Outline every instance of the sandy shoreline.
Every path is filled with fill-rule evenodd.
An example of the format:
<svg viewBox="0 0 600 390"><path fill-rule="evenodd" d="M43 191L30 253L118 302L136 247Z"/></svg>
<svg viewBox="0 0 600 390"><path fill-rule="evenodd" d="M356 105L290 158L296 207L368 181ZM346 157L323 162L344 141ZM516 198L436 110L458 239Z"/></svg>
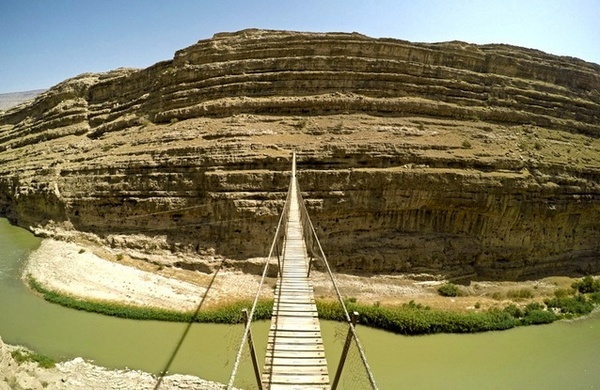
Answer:
<svg viewBox="0 0 600 390"><path fill-rule="evenodd" d="M163 267L124 255L118 256L104 248L45 238L37 250L31 254L23 273L24 280L30 275L47 289L86 300L109 301L127 305L160 308L179 311L194 311L206 292L204 308L254 298L260 281L260 275L250 274L231 268L224 267L216 275L170 267ZM436 289L446 281L436 275L364 275L334 274L339 288L345 298L354 298L363 303L378 302L383 305L398 305L414 300L437 309L464 311L472 310L476 306L483 310L493 307L501 307L513 302L510 293L524 288L531 291L533 298L518 301L516 305L525 305L529 301L553 296L554 289L571 286L573 278L555 277L519 282L479 281L463 287L463 296L449 299L438 294ZM335 293L329 276L315 269L310 273L316 299L335 299ZM276 279L268 277L261 291L261 298L272 298ZM247 259L261 269L264 259ZM212 281L212 286L208 293L206 289Z"/></svg>
<svg viewBox="0 0 600 390"><path fill-rule="evenodd" d="M137 306L146 306L187 311L196 309L206 289L197 285L165 277L100 258L91 251L74 243L45 239L37 250L31 254L24 271L24 276L30 275L47 289L84 299L103 301L110 301Z"/></svg>

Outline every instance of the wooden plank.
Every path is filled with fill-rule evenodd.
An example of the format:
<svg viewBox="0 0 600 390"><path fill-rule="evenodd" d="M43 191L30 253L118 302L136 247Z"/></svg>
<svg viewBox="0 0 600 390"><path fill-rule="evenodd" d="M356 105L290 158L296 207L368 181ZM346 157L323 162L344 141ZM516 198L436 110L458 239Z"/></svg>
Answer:
<svg viewBox="0 0 600 390"><path fill-rule="evenodd" d="M298 390L298 386L297 388L296 385L282 384L273 384L270 386L270 390ZM329 385L304 385L301 390L325 390L330 388Z"/></svg>
<svg viewBox="0 0 600 390"><path fill-rule="evenodd" d="M290 331L278 330L277 334L282 337L294 337L299 338L306 337L310 338L315 337L319 337L321 336L320 332L302 331Z"/></svg>
<svg viewBox="0 0 600 390"><path fill-rule="evenodd" d="M290 323L288 324L282 324L278 325L278 330L298 330L298 328L294 323ZM319 325L317 323L316 325L304 326L303 327L304 330L311 331L319 331L320 329Z"/></svg>
<svg viewBox="0 0 600 390"><path fill-rule="evenodd" d="M309 296L293 294L288 296L282 297L276 300L277 305L274 303L274 307L276 307L280 304L295 304L316 305L316 303L313 298L309 297Z"/></svg>
<svg viewBox="0 0 600 390"><path fill-rule="evenodd" d="M310 360L311 359L324 359L325 355L323 351L295 351L281 350L277 351L276 355L274 355L272 350L267 350L266 358L298 358Z"/></svg>
<svg viewBox="0 0 600 390"><path fill-rule="evenodd" d="M327 365L326 359L314 358L303 359L296 357L285 358L277 357L275 358L269 358L265 359L266 366L274 366L272 365L281 366L291 366L293 367L302 366Z"/></svg>
<svg viewBox="0 0 600 390"><path fill-rule="evenodd" d="M327 366L299 366L294 368L294 375L313 376L321 375L327 374ZM289 375L290 366L272 366L265 370L264 374Z"/></svg>
<svg viewBox="0 0 600 390"><path fill-rule="evenodd" d="M287 344L275 343L268 347L275 352L280 351L293 351L314 352L319 352L324 351L323 344Z"/></svg>
<svg viewBox="0 0 600 390"><path fill-rule="evenodd" d="M309 302L293 302L291 303L281 303L277 306L279 310L280 309L299 310L299 311L314 310L316 311L316 305Z"/></svg>
<svg viewBox="0 0 600 390"><path fill-rule="evenodd" d="M307 277L308 269L308 261L299 214L299 207L294 181L292 181L290 209L288 215L282 261L281 278L275 289L275 301L268 339L263 378L266 388L272 390L329 389L329 379L323 344L320 331L320 326L314 298L314 290Z"/></svg>
<svg viewBox="0 0 600 390"><path fill-rule="evenodd" d="M307 304L301 305L296 304L292 304L288 303L283 303L279 305L274 305L274 310L278 311L287 312L285 311L304 312L312 312L317 313L316 306L310 302L305 303Z"/></svg>
<svg viewBox="0 0 600 390"><path fill-rule="evenodd" d="M327 375L303 375L271 374L269 376L271 383L284 384L312 385L321 384L328 384L329 380Z"/></svg>
<svg viewBox="0 0 600 390"><path fill-rule="evenodd" d="M304 308L277 307L274 308L274 312L289 313L298 313L302 315L306 313L311 313L315 315L317 314L317 310L316 310L308 305Z"/></svg>
<svg viewBox="0 0 600 390"><path fill-rule="evenodd" d="M303 305L286 303L283 303L279 305L274 307L274 310L284 312L288 311L292 311L300 313L305 312L317 312L315 305L310 303L304 304Z"/></svg>
<svg viewBox="0 0 600 390"><path fill-rule="evenodd" d="M281 328L290 329L290 327L295 326L295 329L304 329L311 330L315 326L320 330L318 318L314 318L310 317L307 318L303 317L292 318L288 317L278 316L276 324L277 328Z"/></svg>
<svg viewBox="0 0 600 390"><path fill-rule="evenodd" d="M282 343L290 343L307 344L311 343L318 344L322 344L322 339L320 336L316 337L293 337L283 336L278 334L276 335L269 335L267 343L271 343L275 340Z"/></svg>
<svg viewBox="0 0 600 390"><path fill-rule="evenodd" d="M311 288L299 288L295 286L291 286L285 287L285 286L276 290L277 295L281 295L286 294L286 295L293 294L302 294L311 296L314 295L313 289Z"/></svg>
<svg viewBox="0 0 600 390"><path fill-rule="evenodd" d="M315 312L307 312L289 311L285 311L275 310L273 313L279 317L292 317L313 318L317 318L318 314Z"/></svg>

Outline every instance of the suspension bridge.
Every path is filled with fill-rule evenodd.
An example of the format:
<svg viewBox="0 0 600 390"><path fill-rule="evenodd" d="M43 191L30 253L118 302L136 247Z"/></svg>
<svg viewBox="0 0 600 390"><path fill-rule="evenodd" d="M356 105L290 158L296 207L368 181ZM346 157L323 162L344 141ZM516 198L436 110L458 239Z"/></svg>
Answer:
<svg viewBox="0 0 600 390"><path fill-rule="evenodd" d="M354 342L372 389L378 389L355 330L358 313L349 313L345 305L334 277L308 214L300 189L296 175L296 156L294 152L292 160L292 172L286 200L263 272L260 284L251 309L244 312L246 325L227 388L232 390L246 342L249 349L258 388L264 390L336 389L339 383L349 348ZM313 289L310 279L311 264L316 259L322 261L331 281L348 324L348 332L336 372L331 381L328 370ZM278 265L278 277L264 366L260 369L252 336L251 325L259 295L264 283L271 260L276 257Z"/></svg>

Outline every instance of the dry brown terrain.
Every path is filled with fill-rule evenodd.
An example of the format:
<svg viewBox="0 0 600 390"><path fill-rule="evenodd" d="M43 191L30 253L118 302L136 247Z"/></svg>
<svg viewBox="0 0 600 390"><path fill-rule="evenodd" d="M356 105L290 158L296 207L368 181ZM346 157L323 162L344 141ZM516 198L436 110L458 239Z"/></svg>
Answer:
<svg viewBox="0 0 600 390"><path fill-rule="evenodd" d="M150 264L146 261L134 259L126 255L110 253L101 247L87 246L46 239L32 255L24 271L24 276L30 275L49 289L80 298L98 301L108 301L137 306L149 306L173 310L194 311L214 276L214 282L205 302L205 308L231 303L243 299L253 299L258 289L261 275L245 273L227 266L227 261L216 275L196 271ZM450 298L440 296L436 290L446 281L439 276L426 274L412 275L383 275L359 276L339 273L334 275L344 299L355 299L362 304L400 305L412 301L435 308L460 311L475 310L485 310L491 307L503 307L510 303L523 306L532 301L541 301L545 298L553 297L556 289L570 287L574 279L567 277L551 277L538 280L517 282L475 281L460 287L464 296ZM336 299L329 275L313 269L311 276L317 299ZM271 298L276 279L268 277L261 293L262 298ZM255 259L258 268L266 259Z"/></svg>

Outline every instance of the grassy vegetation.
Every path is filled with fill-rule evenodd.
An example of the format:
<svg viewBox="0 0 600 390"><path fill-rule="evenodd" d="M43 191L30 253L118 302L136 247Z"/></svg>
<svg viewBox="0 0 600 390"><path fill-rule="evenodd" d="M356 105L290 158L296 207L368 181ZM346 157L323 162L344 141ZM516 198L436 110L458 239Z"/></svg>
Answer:
<svg viewBox="0 0 600 390"><path fill-rule="evenodd" d="M594 278L590 276L586 276L572 284L572 290L557 290L555 293L555 298L548 299L544 302L547 307L559 313L564 317L570 318L589 314L594 308L600 304L600 280ZM569 293L574 294L572 297Z"/></svg>
<svg viewBox="0 0 600 390"><path fill-rule="evenodd" d="M502 330L511 328L519 325L519 321L508 313L501 310L491 310L484 312L456 312L437 310L413 302L394 307L371 306L347 302L347 310L360 312L359 322L365 325L405 335L416 335L440 333L471 333L494 330ZM338 321L344 320L342 308L338 303L321 301L317 303L320 318Z"/></svg>
<svg viewBox="0 0 600 390"><path fill-rule="evenodd" d="M520 289L516 289L510 290L506 293L507 297L511 299L516 300L530 299L534 297L533 293L530 289L526 288L522 288Z"/></svg>
<svg viewBox="0 0 600 390"><path fill-rule="evenodd" d="M596 280L592 278L589 274L582 279L572 284L572 288L577 290L580 294L600 292L600 280Z"/></svg>
<svg viewBox="0 0 600 390"><path fill-rule="evenodd" d="M512 304L503 309L493 308L486 311L458 312L438 310L412 302L395 307L370 306L347 302L348 310L360 312L360 323L366 325L405 335L418 335L440 333L472 333L497 330L504 330L525 325L547 324L564 317L546 309L544 305L537 303L528 304L523 310ZM332 302L317 302L320 318L339 321L343 321L343 313L339 304Z"/></svg>
<svg viewBox="0 0 600 390"><path fill-rule="evenodd" d="M53 368L56 363L53 359L47 356L26 350L17 349L11 352L11 355L16 362L20 364L27 362L33 362L37 363L40 367L45 368Z"/></svg>
<svg viewBox="0 0 600 390"><path fill-rule="evenodd" d="M458 312L438 310L413 302L399 306L366 305L357 303L355 299L344 302L349 311L358 311L360 315L360 323L370 326L406 335L417 335L437 333L470 333L495 330L503 330L519 326L551 323L559 319L570 318L589 314L596 306L600 305L600 281L588 276L573 284L572 289L557 289L555 298L540 302L532 302L523 307L511 304L502 309L494 308L483 311ZM320 301L317 305L320 318L339 321L344 321L343 312L340 305L334 302ZM438 289L438 293L443 296L454 297L462 295L460 287L448 282ZM534 294L530 289L510 290L507 295L516 301L533 298Z"/></svg>
<svg viewBox="0 0 600 390"><path fill-rule="evenodd" d="M461 292L458 286L452 283L445 283L445 284L441 286L438 288L438 292L441 296L448 297L456 297L461 295Z"/></svg>
<svg viewBox="0 0 600 390"><path fill-rule="evenodd" d="M591 278L585 278L573 284L573 289L558 289L555 298L548 299L543 303L533 302L521 308L511 304L502 309L494 307L484 311L455 312L433 309L413 301L399 306L381 306L378 302L369 305L358 303L356 298L350 298L345 303L349 311L356 311L360 313L360 323L368 326L406 335L417 335L439 333L471 333L496 330L503 330L523 325L546 324L561 319L589 314L600 302L600 283ZM127 306L108 302L86 301L63 295L46 289L30 276L29 281L31 288L40 293L47 301L80 310L131 319L188 322L222 323L233 324L242 322L242 309L251 307L252 301L240 301L198 312L181 312L155 308ZM344 314L340 304L334 301L316 301L320 319L338 321L345 321ZM273 300L261 300L256 308L254 320L271 319ZM449 283L439 288L449 296L457 296L461 293L457 286ZM516 290L515 297L519 299L530 297L531 291Z"/></svg>
<svg viewBox="0 0 600 390"><path fill-rule="evenodd" d="M245 308L250 308L253 303L247 299L218 307L202 310L197 313L191 311L185 312L163 309L147 307L130 306L111 302L83 300L46 289L37 281L29 276L28 281L31 288L41 294L46 301L64 306L69 308L123 318L139 320L154 320L178 322L226 323L231 324L243 322L241 311ZM272 300L260 300L254 314L254 320L270 319L273 305Z"/></svg>

